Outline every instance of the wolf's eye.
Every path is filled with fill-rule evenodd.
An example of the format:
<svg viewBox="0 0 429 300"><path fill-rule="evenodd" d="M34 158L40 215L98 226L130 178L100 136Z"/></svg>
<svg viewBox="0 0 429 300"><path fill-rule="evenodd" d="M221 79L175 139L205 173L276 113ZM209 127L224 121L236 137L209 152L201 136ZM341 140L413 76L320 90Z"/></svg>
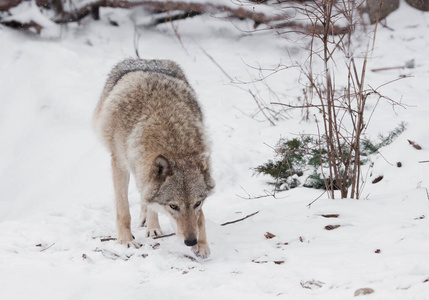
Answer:
<svg viewBox="0 0 429 300"><path fill-rule="evenodd" d="M181 209L176 205L173 204L169 205L172 210L178 211Z"/></svg>
<svg viewBox="0 0 429 300"><path fill-rule="evenodd" d="M202 201L198 201L194 206L195 209L199 207L201 205Z"/></svg>

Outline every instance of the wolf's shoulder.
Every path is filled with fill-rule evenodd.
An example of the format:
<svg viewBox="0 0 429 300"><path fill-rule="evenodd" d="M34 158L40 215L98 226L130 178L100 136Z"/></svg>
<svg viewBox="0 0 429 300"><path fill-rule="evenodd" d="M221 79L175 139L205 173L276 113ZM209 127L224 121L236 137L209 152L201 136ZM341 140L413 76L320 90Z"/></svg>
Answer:
<svg viewBox="0 0 429 300"><path fill-rule="evenodd" d="M109 75L108 80L108 84L113 87L123 76L131 72L141 71L154 73L161 74L178 79L183 80L188 86L189 84L183 71L179 65L175 62L170 60L158 60L136 59L125 59L116 65L112 70Z"/></svg>

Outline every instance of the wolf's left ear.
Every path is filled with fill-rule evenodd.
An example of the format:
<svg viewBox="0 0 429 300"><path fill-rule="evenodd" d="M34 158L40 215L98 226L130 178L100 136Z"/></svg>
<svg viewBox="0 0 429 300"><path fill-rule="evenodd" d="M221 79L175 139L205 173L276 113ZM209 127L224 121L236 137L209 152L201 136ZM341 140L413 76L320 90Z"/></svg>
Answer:
<svg viewBox="0 0 429 300"><path fill-rule="evenodd" d="M214 181L211 176L210 163L210 153L206 152L202 154L201 153L201 157L203 168L203 173L204 179L208 189L211 190L215 187L215 185Z"/></svg>
<svg viewBox="0 0 429 300"><path fill-rule="evenodd" d="M156 179L162 182L164 182L167 176L169 176L173 175L173 171L171 165L171 164L168 159L164 156L163 155L159 155L155 160L155 166L154 171Z"/></svg>
<svg viewBox="0 0 429 300"><path fill-rule="evenodd" d="M201 161L203 166L203 170L207 170L210 169L210 154L209 152L205 152L201 154Z"/></svg>

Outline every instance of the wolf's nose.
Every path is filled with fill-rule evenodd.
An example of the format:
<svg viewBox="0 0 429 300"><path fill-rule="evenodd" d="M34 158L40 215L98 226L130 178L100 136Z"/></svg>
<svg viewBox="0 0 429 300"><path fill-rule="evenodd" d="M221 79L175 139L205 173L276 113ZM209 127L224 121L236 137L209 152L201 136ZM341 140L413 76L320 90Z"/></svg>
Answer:
<svg viewBox="0 0 429 300"><path fill-rule="evenodd" d="M184 243L188 246L193 246L197 244L197 240L195 239L193 240L185 240Z"/></svg>

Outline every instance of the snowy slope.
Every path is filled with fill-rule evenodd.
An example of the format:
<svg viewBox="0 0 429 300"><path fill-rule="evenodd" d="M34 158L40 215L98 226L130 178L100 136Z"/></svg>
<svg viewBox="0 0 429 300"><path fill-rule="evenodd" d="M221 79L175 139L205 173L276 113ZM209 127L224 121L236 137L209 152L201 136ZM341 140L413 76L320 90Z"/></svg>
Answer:
<svg viewBox="0 0 429 300"><path fill-rule="evenodd" d="M318 197L322 191L299 188L270 197L252 198L264 194L268 178L253 176L252 168L273 157L272 147L279 138L315 131L314 124L302 122L300 112L288 112L290 117L272 126L259 114L252 116L258 109L247 89L258 88L263 95L269 95L262 84L232 85L227 77L200 48L205 50L235 81L250 81L260 73L253 66L273 68L280 63L287 64L302 56L301 44L277 38L265 32L244 36L230 23L208 17L185 20L177 24L182 43L177 38L169 23L156 29L140 31L139 52L142 57L174 59L183 67L201 102L213 148L212 154L216 191L205 204L208 236L212 254L208 260L195 259L191 251L174 237L157 240L146 239L144 230L137 227L139 196L133 183L130 190L132 229L137 240L144 245L141 249L126 249L112 241L100 241L103 236L116 236L109 156L91 131L91 116L109 70L117 61L134 55L134 26L127 16L137 14L127 11L104 9L99 23L86 19L83 26L53 27L42 38L0 27L0 299L184 299L189 296L205 299L352 299L358 288L372 288L375 292L364 299L429 299L429 246L429 163L418 163L429 159L428 101L429 83L429 14L414 10L401 2L401 8L388 18L386 27L379 27L375 52L370 61L370 67L392 67L415 58L416 68L369 73L367 81L377 86L406 74L413 76L383 87L384 93L407 106L393 108L382 101L374 114L368 133L373 137L391 130L403 121L408 123L407 131L373 158L374 165L361 200L330 200L323 196L308 209L307 204ZM288 69L270 77L269 82L284 102L295 101L301 92L297 69ZM258 211L259 213L241 222L220 227L221 223L241 218ZM161 225L167 233L173 230L166 218L161 218ZM408 144L407 139L415 141L424 149L416 150ZM371 184L372 179L384 175L382 182ZM342 225L334 230L325 230L326 225ZM109 26L109 19L118 22L120 27ZM324 218L324 214L338 214L339 218ZM267 232L274 234L274 238L268 239L263 235ZM398 161L402 162L402 168L395 167Z"/></svg>

